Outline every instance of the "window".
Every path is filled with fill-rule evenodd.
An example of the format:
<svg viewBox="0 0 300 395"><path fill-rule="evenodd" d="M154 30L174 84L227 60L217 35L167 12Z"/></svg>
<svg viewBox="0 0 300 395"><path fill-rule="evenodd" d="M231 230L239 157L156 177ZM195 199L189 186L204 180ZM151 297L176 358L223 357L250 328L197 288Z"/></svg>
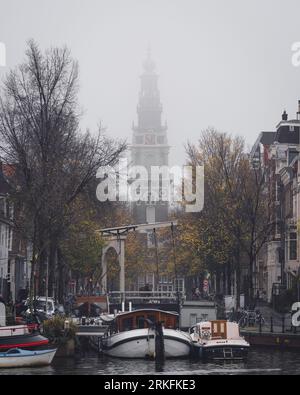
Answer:
<svg viewBox="0 0 300 395"><path fill-rule="evenodd" d="M146 209L146 219L147 223L155 223L155 207L148 206Z"/></svg>
<svg viewBox="0 0 300 395"><path fill-rule="evenodd" d="M165 144L165 137L163 136L158 136L157 139L158 144Z"/></svg>
<svg viewBox="0 0 300 395"><path fill-rule="evenodd" d="M125 331L132 330L133 328L133 318L126 318L128 319L123 319L122 324L123 331Z"/></svg>
<svg viewBox="0 0 300 395"><path fill-rule="evenodd" d="M192 314L194 313L190 314L190 327L191 327L197 324L197 314Z"/></svg>
<svg viewBox="0 0 300 395"><path fill-rule="evenodd" d="M144 140L144 137L142 136L137 136L136 139L136 144L143 144Z"/></svg>
<svg viewBox="0 0 300 395"><path fill-rule="evenodd" d="M162 276L160 276L160 281L159 279L160 283L164 284L168 284L169 283L168 276L164 275Z"/></svg>
<svg viewBox="0 0 300 395"><path fill-rule="evenodd" d="M155 135L151 134L147 134L146 136L145 134L145 144L148 145L155 145Z"/></svg>
<svg viewBox="0 0 300 395"><path fill-rule="evenodd" d="M147 316L148 320L149 320L153 323L157 322L156 321L156 319L155 315L149 315Z"/></svg>
<svg viewBox="0 0 300 395"><path fill-rule="evenodd" d="M297 233L290 233L289 248L289 259L292 260L297 260Z"/></svg>
<svg viewBox="0 0 300 395"><path fill-rule="evenodd" d="M297 157L299 153L295 150L293 149L289 149L288 152L288 164L292 164L290 163Z"/></svg>
<svg viewBox="0 0 300 395"><path fill-rule="evenodd" d="M176 290L177 290L179 291L177 292L184 293L184 279L180 278L178 279L177 280L177 285Z"/></svg>
<svg viewBox="0 0 300 395"><path fill-rule="evenodd" d="M145 326L145 321L144 316L137 316L136 319L136 327L139 329L143 329Z"/></svg>

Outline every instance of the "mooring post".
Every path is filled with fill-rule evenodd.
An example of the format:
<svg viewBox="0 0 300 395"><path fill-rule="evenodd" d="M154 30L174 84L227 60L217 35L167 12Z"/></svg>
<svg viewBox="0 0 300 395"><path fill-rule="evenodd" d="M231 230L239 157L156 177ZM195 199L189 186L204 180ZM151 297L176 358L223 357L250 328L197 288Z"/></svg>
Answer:
<svg viewBox="0 0 300 395"><path fill-rule="evenodd" d="M262 321L260 318L259 327L259 332L261 335L262 331Z"/></svg>
<svg viewBox="0 0 300 395"><path fill-rule="evenodd" d="M156 361L162 361L166 358L165 357L164 340L162 323L161 322L157 322L156 324L155 322L155 357Z"/></svg>

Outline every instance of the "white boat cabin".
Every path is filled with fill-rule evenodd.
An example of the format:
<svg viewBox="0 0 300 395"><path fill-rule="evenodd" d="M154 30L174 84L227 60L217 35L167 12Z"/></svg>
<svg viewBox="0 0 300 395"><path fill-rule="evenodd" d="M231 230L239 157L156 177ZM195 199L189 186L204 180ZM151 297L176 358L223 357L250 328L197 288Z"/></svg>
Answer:
<svg viewBox="0 0 300 395"><path fill-rule="evenodd" d="M239 325L237 323L220 320L205 322L198 323L194 328L194 340L218 340L222 339L231 340L239 339L241 338L239 329Z"/></svg>

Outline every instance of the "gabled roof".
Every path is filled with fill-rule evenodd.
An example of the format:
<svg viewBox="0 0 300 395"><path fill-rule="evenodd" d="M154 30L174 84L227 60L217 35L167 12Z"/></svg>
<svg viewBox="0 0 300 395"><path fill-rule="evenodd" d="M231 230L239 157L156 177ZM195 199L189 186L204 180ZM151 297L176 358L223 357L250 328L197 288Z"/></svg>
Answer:
<svg viewBox="0 0 300 395"><path fill-rule="evenodd" d="M273 144L275 140L277 132L262 132L261 134L260 143L264 145L268 145L268 146Z"/></svg>
<svg viewBox="0 0 300 395"><path fill-rule="evenodd" d="M254 145L252 148L250 155L252 158L259 152L259 148L260 144L264 145L265 146L269 146L273 144L275 140L276 134L276 132L275 132L264 131L260 133L259 136Z"/></svg>
<svg viewBox="0 0 300 395"><path fill-rule="evenodd" d="M282 121L278 126L275 141L282 144L295 144L295 145L299 144L299 136L300 124L298 120L291 120L289 121ZM293 127L293 130L291 130L291 127Z"/></svg>

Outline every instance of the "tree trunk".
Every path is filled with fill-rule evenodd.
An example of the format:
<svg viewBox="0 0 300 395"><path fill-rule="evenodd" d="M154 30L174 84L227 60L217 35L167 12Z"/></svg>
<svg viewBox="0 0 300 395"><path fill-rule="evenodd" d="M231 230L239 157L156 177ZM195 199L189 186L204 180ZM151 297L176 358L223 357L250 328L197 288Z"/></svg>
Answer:
<svg viewBox="0 0 300 395"><path fill-rule="evenodd" d="M249 270L249 274L248 278L249 284L249 305L251 309L253 308L254 304L254 293L253 276L253 272L254 260L255 258L253 253L250 254Z"/></svg>
<svg viewBox="0 0 300 395"><path fill-rule="evenodd" d="M56 242L53 241L50 246L49 255L49 280L48 282L49 296L54 297L55 274L56 264L56 255L57 249Z"/></svg>
<svg viewBox="0 0 300 395"><path fill-rule="evenodd" d="M232 276L231 263L228 263L227 266L227 294L230 295L232 294L231 286L232 282Z"/></svg>
<svg viewBox="0 0 300 395"><path fill-rule="evenodd" d="M226 283L226 264L224 264L223 270L222 274L223 292L222 292L224 296L227 294Z"/></svg>
<svg viewBox="0 0 300 395"><path fill-rule="evenodd" d="M237 248L236 259L236 309L237 311L240 310L240 304L241 286L241 277L240 258L240 247L239 244Z"/></svg>
<svg viewBox="0 0 300 395"><path fill-rule="evenodd" d="M29 303L31 311L33 311L33 300L35 299L36 293L35 275L36 265L36 259L37 249L36 242L37 244L36 235L37 231L36 227L36 223L34 223L33 236L32 250L31 269L30 277L29 294Z"/></svg>
<svg viewBox="0 0 300 395"><path fill-rule="evenodd" d="M39 270L38 271L39 275L38 280L38 292L39 296L45 296L46 286L47 258L47 252L44 248L39 255L38 262L38 266ZM40 249L42 249L42 243L40 243Z"/></svg>
<svg viewBox="0 0 300 395"><path fill-rule="evenodd" d="M58 301L61 304L65 303L64 302L64 265L62 255L60 248L59 247L57 251L57 255L58 275L58 295L57 293Z"/></svg>

